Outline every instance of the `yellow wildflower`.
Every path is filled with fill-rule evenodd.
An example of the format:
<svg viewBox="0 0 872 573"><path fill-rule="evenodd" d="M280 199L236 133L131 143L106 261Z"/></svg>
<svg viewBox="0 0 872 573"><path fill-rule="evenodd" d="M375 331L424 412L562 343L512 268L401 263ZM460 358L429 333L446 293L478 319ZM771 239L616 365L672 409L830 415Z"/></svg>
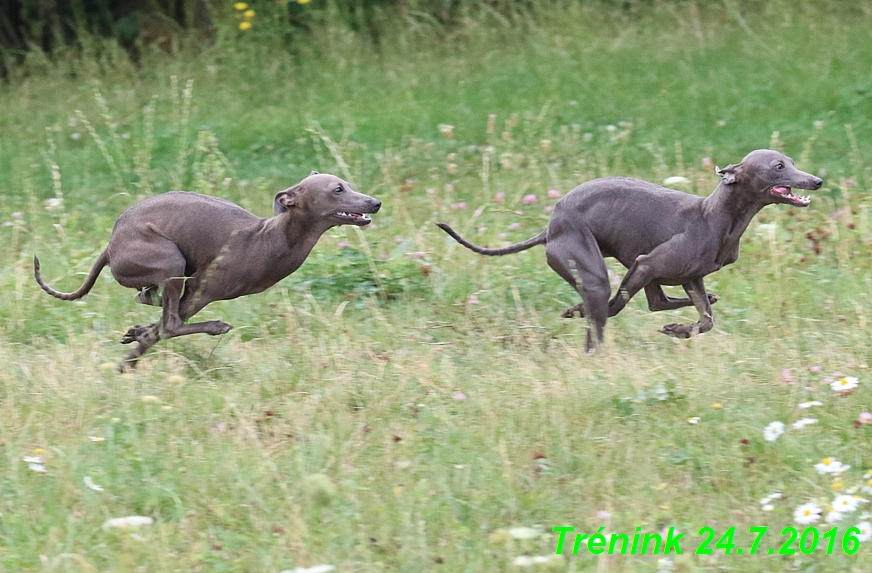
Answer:
<svg viewBox="0 0 872 573"><path fill-rule="evenodd" d="M723 405L719 403L713 403L712 406L713 409L718 410L722 409L723 407Z"/></svg>
<svg viewBox="0 0 872 573"><path fill-rule="evenodd" d="M240 11L245 10L248 8L248 4L243 2L238 2L233 5L235 9Z"/></svg>
<svg viewBox="0 0 872 573"><path fill-rule="evenodd" d="M297 0L297 3L300 4L307 4L311 1L309 0Z"/></svg>
<svg viewBox="0 0 872 573"><path fill-rule="evenodd" d="M253 10L250 9L246 11L243 14L246 19L253 19L256 14L257 13Z"/></svg>
<svg viewBox="0 0 872 573"><path fill-rule="evenodd" d="M239 24L239 29L242 30L247 30L251 28L251 22L248 21L244 21Z"/></svg>

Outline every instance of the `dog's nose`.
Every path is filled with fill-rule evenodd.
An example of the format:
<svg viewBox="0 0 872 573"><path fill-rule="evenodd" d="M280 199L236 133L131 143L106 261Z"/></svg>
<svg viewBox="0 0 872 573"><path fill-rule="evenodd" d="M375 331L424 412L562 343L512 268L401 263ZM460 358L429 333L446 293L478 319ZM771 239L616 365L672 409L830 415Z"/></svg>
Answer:
<svg viewBox="0 0 872 573"><path fill-rule="evenodd" d="M379 210L383 202L376 200L375 201L372 213L377 213Z"/></svg>
<svg viewBox="0 0 872 573"><path fill-rule="evenodd" d="M813 179L813 183L815 187L815 189L819 189L822 185L824 181L820 178L816 177Z"/></svg>

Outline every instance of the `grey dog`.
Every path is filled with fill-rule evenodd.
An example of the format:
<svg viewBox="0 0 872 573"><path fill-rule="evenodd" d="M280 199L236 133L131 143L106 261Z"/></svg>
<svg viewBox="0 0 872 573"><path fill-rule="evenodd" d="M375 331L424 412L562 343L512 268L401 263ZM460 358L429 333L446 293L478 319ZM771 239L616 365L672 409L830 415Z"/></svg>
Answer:
<svg viewBox="0 0 872 573"><path fill-rule="evenodd" d="M667 324L659 332L684 339L696 332L706 332L714 326L711 305L718 298L706 292L702 278L738 260L740 238L756 213L768 204L786 204L796 207L807 207L811 198L794 195L791 188L818 190L823 182L820 178L796 169L793 160L778 151L757 150L748 154L741 163L717 169L722 181L708 197L703 198L632 178L610 177L594 180L578 186L557 202L547 228L529 240L501 249L482 248L467 242L445 223L436 224L461 244L479 254L496 256L514 253L545 244L548 265L582 295L583 303L567 309L563 316L572 317L576 313L589 317L593 332L588 328L586 346L590 352L602 341L606 318L616 315L639 290L644 289L650 311L669 310L694 305L699 313L699 321L692 325ZM609 300L611 291L604 257L614 257L628 269L615 296ZM663 292L662 285L682 285L689 298L671 298Z"/></svg>
<svg viewBox="0 0 872 573"><path fill-rule="evenodd" d="M63 300L79 299L90 291L103 268L108 265L115 280L123 286L139 290L136 302L163 307L161 322L131 327L122 339L123 343L138 343L124 363L132 365L159 340L197 333L216 335L227 333L232 325L217 320L186 324L187 320L211 302L262 292L299 268L323 233L332 227L345 224L364 226L372 221L365 215L377 212L382 204L378 200L353 190L350 184L335 176L313 172L297 185L279 192L274 199L274 218L263 219L224 199L188 192L170 192L150 198L132 207L120 216L115 225L107 247L97 259L82 287L71 293L62 293L45 284L41 279L39 260L34 256L35 279L45 292Z"/></svg>

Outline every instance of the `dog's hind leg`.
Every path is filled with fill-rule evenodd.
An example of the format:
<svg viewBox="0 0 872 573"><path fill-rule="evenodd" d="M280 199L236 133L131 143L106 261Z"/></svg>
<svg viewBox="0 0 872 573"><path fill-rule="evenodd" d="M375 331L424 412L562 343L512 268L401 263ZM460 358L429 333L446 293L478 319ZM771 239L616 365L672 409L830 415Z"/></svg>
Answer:
<svg viewBox="0 0 872 573"><path fill-rule="evenodd" d="M111 268L113 275L121 285L139 290L135 300L143 304L166 306L166 297L158 296L159 288L163 285L176 280L180 281L185 272L186 260L174 242L165 239L148 236L136 236L127 242L126 248L113 250ZM156 322L148 325L137 325L130 328L122 338L121 343L126 344L137 342L136 346L126 357L122 368L135 366L137 360L162 338L161 324Z"/></svg>
<svg viewBox="0 0 872 573"><path fill-rule="evenodd" d="M607 269L600 250L595 238L589 229L584 228L562 233L558 232L549 233L546 254L548 264L556 272L580 294L583 300L584 315L589 319L586 347L587 351L591 351L604 341L604 328L609 313L608 306L610 291Z"/></svg>
<svg viewBox="0 0 872 573"><path fill-rule="evenodd" d="M712 329L714 324L711 305L702 278L699 278L682 285L699 313L699 320L696 324L689 325L673 323L664 326L659 332L678 338L688 338L694 334L706 332Z"/></svg>

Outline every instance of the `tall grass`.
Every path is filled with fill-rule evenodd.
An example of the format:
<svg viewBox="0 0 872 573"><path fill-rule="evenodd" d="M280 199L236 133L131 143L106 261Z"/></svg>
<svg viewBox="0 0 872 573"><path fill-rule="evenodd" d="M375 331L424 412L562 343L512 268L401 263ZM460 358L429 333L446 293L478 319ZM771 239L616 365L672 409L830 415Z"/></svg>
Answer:
<svg viewBox="0 0 872 573"><path fill-rule="evenodd" d="M864 571L870 562L868 543L856 554L694 555L700 527L736 528L736 543L749 547L749 526L770 525L764 547L780 547L796 506L860 486L869 463L869 427L853 424L870 404L870 162L868 4L665 4L623 12L570 4L526 14L523 28L482 15L449 32L404 23L382 35L379 44L330 25L294 54L243 35L221 38L216 48L184 57L145 54L142 68L96 61L32 64L13 85L0 86L0 258L0 564L9 571L277 571L326 563L345 571L499 571L512 569L515 557L553 554L555 525L623 533L674 526L687 534L680 557L567 555L544 566L566 571L793 571ZM707 194L717 183L712 167L738 161L750 149L772 145L792 155L800 168L826 176L809 210L769 207L750 225L738 262L706 281L717 295L714 331L685 342L655 332L664 323L693 320L693 310L649 314L640 299L608 323L606 348L592 356L584 355L584 323L557 318L578 297L546 266L540 249L501 259L477 257L448 240L432 223L446 220L478 243L492 246L528 238L545 226L554 197L591 178L618 173L658 181L681 174L687 192ZM299 272L261 295L211 305L201 314L236 326L223 338L188 337L160 343L133 374L115 375L123 331L157 317L106 276L77 304L49 299L32 283L31 256L40 255L46 280L67 291L79 285L124 208L149 195L180 188L226 197L264 216L274 194L314 169L340 174L386 203L369 228L329 231ZM108 518L134 514L151 516L156 523L129 531L100 528ZM839 398L823 380L835 371L861 380L857 391ZM838 479L817 474L812 465L829 456L853 466ZM776 442L764 441L763 427L776 420L788 425ZM35 473L22 459L40 449L47 473ZM508 532L523 525L544 534L522 541ZM760 497L783 492L772 512L761 511ZM790 424L805 415L820 420L798 431ZM796 405L815 398L824 404L807 412ZM840 529L857 523L859 511L838 522Z"/></svg>

